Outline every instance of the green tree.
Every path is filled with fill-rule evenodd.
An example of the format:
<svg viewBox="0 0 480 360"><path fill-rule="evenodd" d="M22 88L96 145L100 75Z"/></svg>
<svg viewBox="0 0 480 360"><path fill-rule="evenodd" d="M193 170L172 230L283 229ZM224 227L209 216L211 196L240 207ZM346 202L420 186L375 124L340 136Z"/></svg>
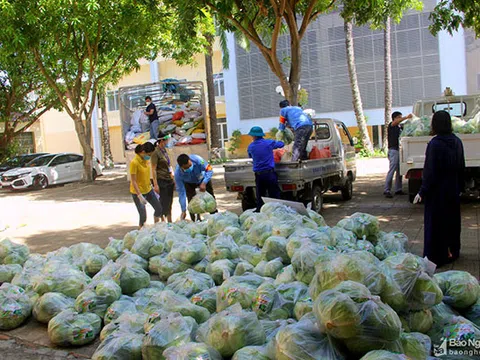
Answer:
<svg viewBox="0 0 480 360"><path fill-rule="evenodd" d="M430 29L433 35L435 35L442 30L446 30L451 34L461 26L465 28L471 28L475 33L477 37L480 37L480 2L477 0L441 0L436 6L434 10L430 15L430 19L432 22Z"/></svg>
<svg viewBox="0 0 480 360"><path fill-rule="evenodd" d="M220 0L170 0L169 2L178 8L182 17L181 23L186 30L192 26L199 14L206 13L213 15L223 30L230 31L236 34L238 40L251 42L257 46L272 72L277 76L284 91L285 96L292 104L297 104L298 90L300 81L302 56L301 51L301 42L310 24L321 14L333 10L338 0L301 0L297 1L277 0L263 0L259 1L245 0L226 1ZM283 55L278 51L278 40L282 33L288 34L290 42L290 62L286 67L282 62Z"/></svg>
<svg viewBox="0 0 480 360"><path fill-rule="evenodd" d="M34 124L44 113L56 105L58 106L58 100L37 70L36 72L35 66L29 53L17 53L12 54L6 51L4 47L0 45L0 124L3 128L0 132L0 162L12 155L10 151L17 136Z"/></svg>
<svg viewBox="0 0 480 360"><path fill-rule="evenodd" d="M0 4L0 16L2 20L2 31L0 35L0 43L12 52L27 51L31 53L37 69L55 93L63 109L74 122L77 136L84 152L84 180L92 182L92 145L91 120L99 85L115 83L125 74L139 67L137 60L141 58L154 59L158 53L184 63L191 61L193 54L204 50L207 43L203 34L209 25L202 21L197 21L194 28L189 30L189 34L195 33L193 38L179 32L179 16L172 8L153 0L87 0L83 1L65 0L40 0L34 3L30 0L2 0Z"/></svg>

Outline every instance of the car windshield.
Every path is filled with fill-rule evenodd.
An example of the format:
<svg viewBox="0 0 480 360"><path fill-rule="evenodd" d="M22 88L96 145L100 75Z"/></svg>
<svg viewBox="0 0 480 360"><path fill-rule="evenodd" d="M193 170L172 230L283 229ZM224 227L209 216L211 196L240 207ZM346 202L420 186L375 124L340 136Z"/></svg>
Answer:
<svg viewBox="0 0 480 360"><path fill-rule="evenodd" d="M24 166L26 167L33 167L44 166L48 164L55 156L56 155L49 155L47 156L42 156L35 159L29 162Z"/></svg>

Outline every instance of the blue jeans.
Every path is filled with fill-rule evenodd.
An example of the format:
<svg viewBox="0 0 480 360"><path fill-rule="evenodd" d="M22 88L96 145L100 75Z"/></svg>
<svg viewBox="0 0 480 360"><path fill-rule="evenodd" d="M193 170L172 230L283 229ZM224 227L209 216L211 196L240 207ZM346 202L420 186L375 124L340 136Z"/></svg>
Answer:
<svg viewBox="0 0 480 360"><path fill-rule="evenodd" d="M158 130L160 123L159 119L155 120L150 124L150 138L153 139L157 139L158 137Z"/></svg>
<svg viewBox="0 0 480 360"><path fill-rule="evenodd" d="M148 203L150 203L154 209L154 217L160 218L162 215L162 206L153 189L146 194L141 194L144 196ZM147 219L146 206L139 201L137 194L132 194L132 197L137 208L140 217L139 222L139 226L142 227Z"/></svg>
<svg viewBox="0 0 480 360"><path fill-rule="evenodd" d="M395 192L398 192L402 190L402 178L400 175L399 151L399 150L394 149L388 149L389 170L386 177L385 188L385 192L391 192L392 182L395 174Z"/></svg>
<svg viewBox="0 0 480 360"><path fill-rule="evenodd" d="M313 125L304 125L295 130L295 135L293 148L292 153L292 161L304 160L308 160L308 155L306 150L308 143L313 131Z"/></svg>
<svg viewBox="0 0 480 360"><path fill-rule="evenodd" d="M280 189L278 183L278 177L276 173L272 170L271 172L263 172L255 173L256 190L257 206L257 211L261 211L260 210L264 203L262 197L268 196L268 197L276 199L280 199L281 195Z"/></svg>

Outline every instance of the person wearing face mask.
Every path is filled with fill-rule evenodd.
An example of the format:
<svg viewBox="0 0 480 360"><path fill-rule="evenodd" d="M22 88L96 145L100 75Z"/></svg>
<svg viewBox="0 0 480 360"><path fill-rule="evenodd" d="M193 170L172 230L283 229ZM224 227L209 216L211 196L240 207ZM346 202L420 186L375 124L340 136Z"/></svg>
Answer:
<svg viewBox="0 0 480 360"><path fill-rule="evenodd" d="M151 170L149 160L151 159L151 155L155 150L155 146L149 142L145 142L147 143L138 145L135 149L135 156L130 165L130 174L131 178L130 185L130 190L134 202L137 208L139 215L139 228L141 229L145 223L147 218L146 209L146 204L150 203L154 209L154 222L157 223L162 215L162 206L153 189L150 180Z"/></svg>
<svg viewBox="0 0 480 360"><path fill-rule="evenodd" d="M154 153L153 152L151 160L154 188L155 192L160 195L160 200L162 207L162 221L172 222L172 218L171 213L174 188L174 177L173 168L172 168L169 155L166 149L171 136L161 131L158 134L157 146Z"/></svg>
<svg viewBox="0 0 480 360"><path fill-rule="evenodd" d="M147 106L145 112L143 113L149 117L150 127L150 135L151 139L157 139L157 138L159 123L160 125L157 110L155 104L154 105L150 96L145 97L145 102Z"/></svg>
<svg viewBox="0 0 480 360"><path fill-rule="evenodd" d="M193 154L192 155L182 154L177 157L177 165L174 176L182 213L181 218L182 220L186 218L187 205L186 200L190 201L196 194L197 187L202 192L208 191L207 192L214 196L213 188L211 180L213 173L212 166L201 157ZM190 214L192 220L195 221L197 219L194 214Z"/></svg>

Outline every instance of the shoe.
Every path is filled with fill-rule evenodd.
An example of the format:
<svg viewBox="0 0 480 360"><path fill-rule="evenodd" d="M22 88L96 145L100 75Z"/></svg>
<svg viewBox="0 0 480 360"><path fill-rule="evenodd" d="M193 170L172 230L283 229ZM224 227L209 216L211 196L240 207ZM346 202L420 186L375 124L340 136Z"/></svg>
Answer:
<svg viewBox="0 0 480 360"><path fill-rule="evenodd" d="M395 195L408 195L406 193L400 190L400 191L395 192Z"/></svg>
<svg viewBox="0 0 480 360"><path fill-rule="evenodd" d="M384 193L385 197L388 198L393 198L393 194L392 196L391 192L387 191L385 192Z"/></svg>

